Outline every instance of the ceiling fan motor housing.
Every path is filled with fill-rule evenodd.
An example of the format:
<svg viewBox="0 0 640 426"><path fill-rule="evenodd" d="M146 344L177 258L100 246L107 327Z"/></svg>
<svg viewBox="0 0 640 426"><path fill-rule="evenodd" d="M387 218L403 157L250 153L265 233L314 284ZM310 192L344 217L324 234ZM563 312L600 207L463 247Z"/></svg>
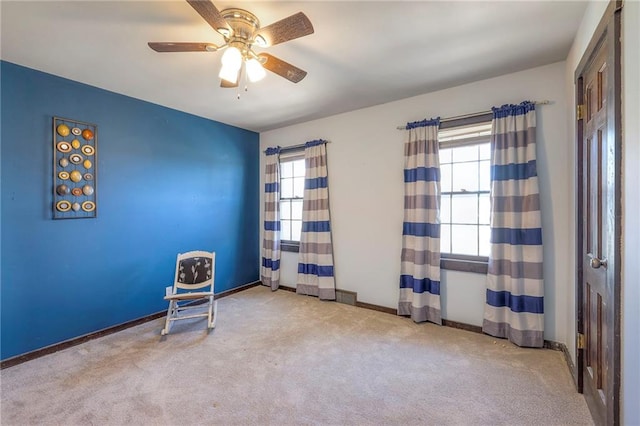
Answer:
<svg viewBox="0 0 640 426"><path fill-rule="evenodd" d="M230 46L234 45L240 49L239 45L244 46L243 54L247 54L252 45L255 41L253 37L254 34L260 27L259 19L253 14L243 9L231 8L229 9L221 10L221 16L225 19L232 30L232 33L224 37ZM222 32L224 35L224 30Z"/></svg>

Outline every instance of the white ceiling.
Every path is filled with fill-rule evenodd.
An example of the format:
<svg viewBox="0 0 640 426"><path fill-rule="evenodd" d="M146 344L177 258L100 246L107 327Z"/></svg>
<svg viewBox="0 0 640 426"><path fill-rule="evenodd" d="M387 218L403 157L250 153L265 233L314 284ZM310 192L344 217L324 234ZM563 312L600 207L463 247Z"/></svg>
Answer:
<svg viewBox="0 0 640 426"><path fill-rule="evenodd" d="M261 1L213 1L217 8L240 7L256 14L264 26L302 10L314 24L315 34L265 49L270 53L307 71L307 77L296 85L270 72L264 80L251 85L237 100L237 89L220 89L218 75L221 53L156 53L147 46L147 41L196 41L222 44L223 40L185 1L1 1L1 59L225 123L256 131L263 131L404 98L565 59L586 7L583 1L369 1L309 1L287 2Z"/></svg>

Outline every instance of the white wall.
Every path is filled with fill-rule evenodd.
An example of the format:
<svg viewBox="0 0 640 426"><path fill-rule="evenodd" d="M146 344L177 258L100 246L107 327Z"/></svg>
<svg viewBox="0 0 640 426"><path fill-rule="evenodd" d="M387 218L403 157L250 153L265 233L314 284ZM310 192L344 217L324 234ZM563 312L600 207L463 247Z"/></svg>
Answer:
<svg viewBox="0 0 640 426"><path fill-rule="evenodd" d="M261 134L261 150L274 145L289 146L320 138L329 140L328 155L330 197L334 245L337 288L358 292L358 301L397 308L403 210L403 145L406 135L395 128L407 122L436 116L447 117L488 110L492 106L531 100L550 100L551 104L538 107L538 157L545 247L544 266L545 288L545 339L567 343L567 286L573 285L567 267L571 258L569 254L570 206L570 140L567 133L567 106L564 62L545 66L360 110L266 132ZM482 324L485 284L484 275L443 270L442 286L443 318L476 325ZM296 254L282 253L282 285L295 286Z"/></svg>
<svg viewBox="0 0 640 426"><path fill-rule="evenodd" d="M640 330L638 325L640 317L640 286L637 281L640 276L640 169L640 74L640 3L636 1L626 1L622 12L623 30L622 36L623 68L622 88L623 96L623 190L622 309L622 405L621 410L622 424L631 425L640 425ZM607 6L607 1L593 1L588 6L566 62L567 102L572 106L575 97L574 73L599 22ZM574 361L575 323L573 319L575 303L575 288L571 287L568 299L571 303L571 308L567 313L567 318L570 346ZM567 123L571 140L575 140L575 113L571 107ZM574 149L572 153L572 178L571 187L575 188L575 167L577 154ZM571 257L571 279L575 281L575 260ZM572 228L571 247L575 251L575 234ZM572 212L575 208L575 189L572 189Z"/></svg>

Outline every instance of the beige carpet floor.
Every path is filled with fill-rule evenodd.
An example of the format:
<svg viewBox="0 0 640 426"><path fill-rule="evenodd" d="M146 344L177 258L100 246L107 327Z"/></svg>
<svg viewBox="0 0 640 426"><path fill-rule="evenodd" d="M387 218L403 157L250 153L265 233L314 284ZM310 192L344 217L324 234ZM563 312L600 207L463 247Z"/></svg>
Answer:
<svg viewBox="0 0 640 426"><path fill-rule="evenodd" d="M408 319L282 291L273 292L261 286L219 300L217 328L207 336L204 320L178 321L167 338L160 337L163 320L157 320L1 371L1 425L49 424L54 425L161 425L269 425L377 425L506 424L510 425L593 424L584 400L575 390L561 352L547 350L523 349L485 335L428 324L416 324Z"/></svg>

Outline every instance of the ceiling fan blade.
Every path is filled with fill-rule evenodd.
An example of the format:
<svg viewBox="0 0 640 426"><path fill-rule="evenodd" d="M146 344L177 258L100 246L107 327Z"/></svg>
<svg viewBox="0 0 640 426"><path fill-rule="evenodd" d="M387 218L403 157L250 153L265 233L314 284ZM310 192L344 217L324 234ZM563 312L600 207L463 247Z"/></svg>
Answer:
<svg viewBox="0 0 640 426"><path fill-rule="evenodd" d="M218 10L210 0L186 0L201 16L213 29L217 31L221 28L227 29L229 33L232 33L232 30L225 19L222 16Z"/></svg>
<svg viewBox="0 0 640 426"><path fill-rule="evenodd" d="M237 81L235 84L223 79L221 79L220 87L223 88L233 88L238 87L239 83Z"/></svg>
<svg viewBox="0 0 640 426"><path fill-rule="evenodd" d="M219 47L215 45L210 43L186 42L147 42L150 48L157 52L197 52L216 51Z"/></svg>
<svg viewBox="0 0 640 426"><path fill-rule="evenodd" d="M300 12L290 16L260 29L256 32L256 36L261 36L265 41L265 46L271 46L311 34L313 34L314 30L310 21L304 13Z"/></svg>
<svg viewBox="0 0 640 426"><path fill-rule="evenodd" d="M292 65L274 56L267 53L261 53L257 56L264 61L262 65L266 69L287 79L294 83L297 83L307 76L307 72Z"/></svg>

